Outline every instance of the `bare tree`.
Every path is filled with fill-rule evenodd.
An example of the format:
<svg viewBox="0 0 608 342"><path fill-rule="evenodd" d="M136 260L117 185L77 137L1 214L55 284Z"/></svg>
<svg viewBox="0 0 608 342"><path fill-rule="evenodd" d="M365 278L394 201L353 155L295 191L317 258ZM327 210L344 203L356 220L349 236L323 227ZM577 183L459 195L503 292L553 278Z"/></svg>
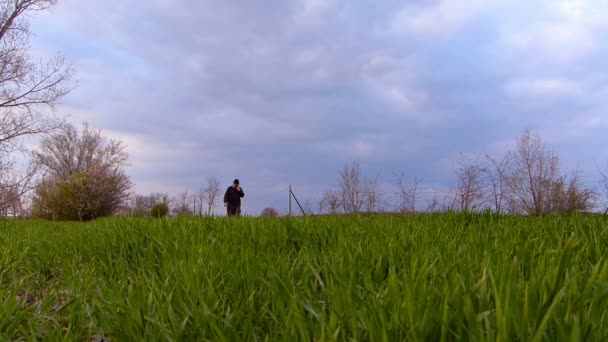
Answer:
<svg viewBox="0 0 608 342"><path fill-rule="evenodd" d="M360 212L363 206L364 200L362 186L362 177L360 171L360 166L358 162L353 162L351 166L345 165L339 176L339 190L341 198L342 207L346 213L356 213Z"/></svg>
<svg viewBox="0 0 608 342"><path fill-rule="evenodd" d="M218 179L212 177L207 180L207 185L204 191L206 195L206 208L207 210L206 215L209 216L214 214L214 210L216 206L217 200L219 196L220 190L220 183Z"/></svg>
<svg viewBox="0 0 608 342"><path fill-rule="evenodd" d="M166 193L153 193L148 195L135 195L133 199L132 210L133 215L138 216L146 216L150 215L153 207L158 204L166 204L168 208L170 201L170 196Z"/></svg>
<svg viewBox="0 0 608 342"><path fill-rule="evenodd" d="M133 199L132 205L131 209L134 216L145 216L150 215L151 210L155 203L153 196L149 195L140 195L136 194Z"/></svg>
<svg viewBox="0 0 608 342"><path fill-rule="evenodd" d="M483 204L484 190L483 176L485 172L485 166L479 158L468 158L463 155L461 155L457 162L456 175L458 179L458 186L456 190L457 192L459 209L466 212L477 210Z"/></svg>
<svg viewBox="0 0 608 342"><path fill-rule="evenodd" d="M486 163L485 174L489 188L489 200L494 208L495 212L500 213L504 211L504 203L508 193L508 179L512 157L511 153L507 152L503 158L499 160L496 159L487 154L485 156Z"/></svg>
<svg viewBox="0 0 608 342"><path fill-rule="evenodd" d="M608 214L608 162L607 164L604 171L598 168L598 170L600 174L601 179L600 180L600 187L605 199L606 203L606 208L604 212L604 214Z"/></svg>
<svg viewBox="0 0 608 342"><path fill-rule="evenodd" d="M395 181L397 185L397 203L396 210L401 213L416 213L416 203L419 185L420 185L420 180L416 177L412 183L407 183L404 179L404 173L402 172L395 175Z"/></svg>
<svg viewBox="0 0 608 342"><path fill-rule="evenodd" d="M132 183L122 168L127 165L128 156L123 143L117 140L105 140L99 130L93 129L84 124L80 135L74 126L65 124L60 132L54 133L44 138L41 143L39 151L35 151L32 155L35 162L46 172L46 176L37 188L35 202L38 212L44 213L50 210L54 213L53 217L60 219L67 219L88 220L111 214L122 205L128 197Z"/></svg>
<svg viewBox="0 0 608 342"><path fill-rule="evenodd" d="M337 214L342 206L340 193L333 191L327 191L323 196L319 203L319 212L321 213L326 212L333 215Z"/></svg>
<svg viewBox="0 0 608 342"><path fill-rule="evenodd" d="M550 201L551 189L555 183L559 178L559 158L556 153L548 149L542 141L539 135L527 130L517 139L517 147L513 157L513 168L509 178L509 189L512 196L510 201L513 211L523 213L532 214L538 216L548 213L547 203Z"/></svg>
<svg viewBox="0 0 608 342"><path fill-rule="evenodd" d="M430 213L438 212L439 210L439 201L437 192L435 192L434 191L433 196L430 200L427 201L426 207L424 211Z"/></svg>
<svg viewBox="0 0 608 342"><path fill-rule="evenodd" d="M377 178L371 179L363 178L362 183L362 191L367 212L377 212L379 209L382 202L382 199L378 190L377 182Z"/></svg>
<svg viewBox="0 0 608 342"><path fill-rule="evenodd" d="M483 202L484 194L484 184L483 176L486 171L485 167L479 158L471 159L461 155L457 163L456 173L458 181L458 185L456 190L459 209L466 212L477 210Z"/></svg>
<svg viewBox="0 0 608 342"><path fill-rule="evenodd" d="M0 194L0 202L2 205L0 208L0 216L5 217L10 217L15 218L20 217L24 215L22 199L24 199L19 194L19 189L13 188L5 188Z"/></svg>
<svg viewBox="0 0 608 342"><path fill-rule="evenodd" d="M377 190L377 179L369 179L362 176L359 163L355 161L349 166L345 165L342 171L339 175L339 192L341 205L345 213L356 213L361 212L364 208L369 212L376 211L379 203L381 203L380 195Z"/></svg>
<svg viewBox="0 0 608 342"><path fill-rule="evenodd" d="M38 174L39 168L36 164L29 161L22 164L12 161L8 167L6 164L0 167L0 211L2 211L2 216L22 217L26 214L22 203L26 200L25 195L35 188Z"/></svg>
<svg viewBox="0 0 608 342"><path fill-rule="evenodd" d="M207 195L206 194L205 190L202 185L199 190L195 195L195 210L194 214L203 215L203 208L206 202Z"/></svg>
<svg viewBox="0 0 608 342"><path fill-rule="evenodd" d="M12 202L15 196L20 197L32 188L33 175L31 171L36 169L31 167L19 168L11 155L26 152L21 140L28 136L51 132L59 127L61 120L45 111L52 111L61 98L70 92L74 85L72 81L73 71L63 57L56 57L46 62L41 62L30 55L29 48L30 28L27 20L32 13L49 9L57 0L0 0L0 186L2 190L11 189L12 198L4 197Z"/></svg>
<svg viewBox="0 0 608 342"><path fill-rule="evenodd" d="M172 204L171 198L169 194L167 193L153 193L150 195L153 199L153 204L158 204L162 203L163 204L167 204L168 206Z"/></svg>
<svg viewBox="0 0 608 342"><path fill-rule="evenodd" d="M197 201L198 196L195 192L189 194L189 201L191 204L191 211L192 215L196 215L197 211L198 204Z"/></svg>
<svg viewBox="0 0 608 342"><path fill-rule="evenodd" d="M450 211L454 210L456 206L457 200L455 189L451 189L446 191L441 191L435 190L431 199L427 201L427 205L425 211L431 213L436 213Z"/></svg>
<svg viewBox="0 0 608 342"><path fill-rule="evenodd" d="M175 205L172 212L176 215L192 215L191 203L192 205L192 199L191 195L187 189L177 195L175 199Z"/></svg>

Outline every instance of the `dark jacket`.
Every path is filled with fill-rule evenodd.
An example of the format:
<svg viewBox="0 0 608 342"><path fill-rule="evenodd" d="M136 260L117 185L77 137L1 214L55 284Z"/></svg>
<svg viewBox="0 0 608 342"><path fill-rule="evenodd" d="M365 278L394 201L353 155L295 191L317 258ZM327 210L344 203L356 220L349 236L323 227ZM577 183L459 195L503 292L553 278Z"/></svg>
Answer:
<svg viewBox="0 0 608 342"><path fill-rule="evenodd" d="M244 197L244 193L242 187L240 191L237 190L237 189L232 186L231 186L227 188L227 189L224 196L224 203L228 203L229 206L240 206L241 204L241 198Z"/></svg>

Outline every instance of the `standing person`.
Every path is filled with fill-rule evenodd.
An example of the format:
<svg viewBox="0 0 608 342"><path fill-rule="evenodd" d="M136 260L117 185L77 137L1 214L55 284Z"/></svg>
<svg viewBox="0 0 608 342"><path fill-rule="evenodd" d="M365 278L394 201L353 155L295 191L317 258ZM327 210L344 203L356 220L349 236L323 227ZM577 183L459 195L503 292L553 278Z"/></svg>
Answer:
<svg viewBox="0 0 608 342"><path fill-rule="evenodd" d="M240 206L241 208L241 199L244 195L243 189L240 187L239 180L235 179L232 185L228 187L225 193L224 198L224 205L227 209L227 216L240 216L241 211Z"/></svg>

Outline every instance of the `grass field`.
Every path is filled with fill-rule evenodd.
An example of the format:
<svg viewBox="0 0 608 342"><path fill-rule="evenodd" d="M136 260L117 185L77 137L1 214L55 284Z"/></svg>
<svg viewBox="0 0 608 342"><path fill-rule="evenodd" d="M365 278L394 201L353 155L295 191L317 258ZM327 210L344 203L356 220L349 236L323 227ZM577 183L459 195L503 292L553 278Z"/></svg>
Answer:
<svg viewBox="0 0 608 342"><path fill-rule="evenodd" d="M275 340L279 339L324 340L446 340L465 339L488 340L608 340L608 219L600 217L560 218L531 218L457 214L402 216L327 217L264 219L106 219L90 223L0 222L0 340L41 339L136 341L147 340Z"/></svg>

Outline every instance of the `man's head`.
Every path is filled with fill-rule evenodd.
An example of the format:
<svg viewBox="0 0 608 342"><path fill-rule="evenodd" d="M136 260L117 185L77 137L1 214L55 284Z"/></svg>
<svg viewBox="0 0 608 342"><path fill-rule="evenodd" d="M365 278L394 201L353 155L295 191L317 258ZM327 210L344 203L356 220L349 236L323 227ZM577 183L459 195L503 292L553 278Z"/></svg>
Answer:
<svg viewBox="0 0 608 342"><path fill-rule="evenodd" d="M240 180L236 179L233 181L233 186L236 187L238 187L240 182L238 181Z"/></svg>

